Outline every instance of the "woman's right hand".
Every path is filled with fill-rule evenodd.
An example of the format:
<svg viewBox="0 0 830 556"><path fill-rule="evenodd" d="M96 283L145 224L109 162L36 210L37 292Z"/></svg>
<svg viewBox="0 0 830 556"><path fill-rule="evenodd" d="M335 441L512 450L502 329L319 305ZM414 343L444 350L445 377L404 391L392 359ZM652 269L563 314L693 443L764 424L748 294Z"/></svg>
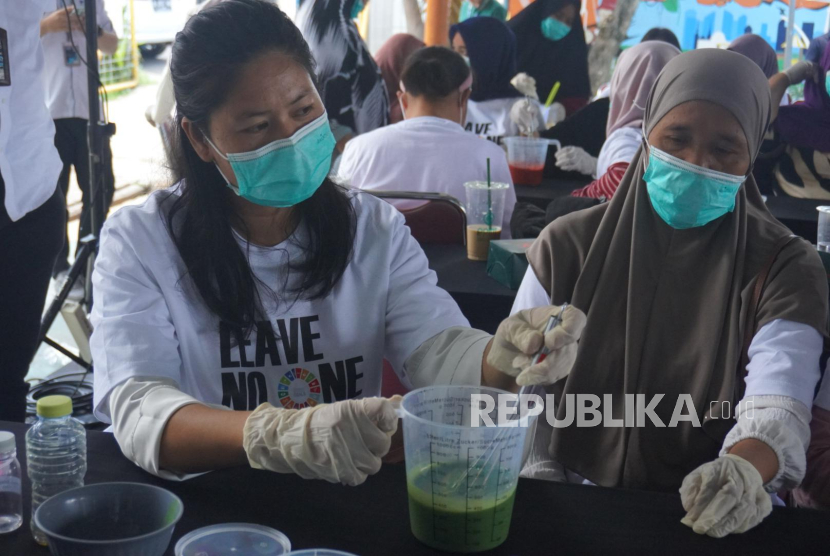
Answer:
<svg viewBox="0 0 830 556"><path fill-rule="evenodd" d="M364 398L314 406L298 410L278 408L266 403L259 406L248 418L244 427L243 445L251 467L279 472L293 472L304 478L316 478L353 486L363 483L368 476L380 470L382 457L389 451L392 436L397 429L398 419L391 401L384 398Z"/></svg>
<svg viewBox="0 0 830 556"><path fill-rule="evenodd" d="M571 304L563 310L561 323L548 333L543 334L550 318L559 315L561 307L551 306L523 310L509 317L500 324L487 357L487 363L501 372L516 378L516 382L519 386L552 384L568 375L576 359L577 343L586 324L586 315ZM532 359L544 346L551 351L543 361L531 366Z"/></svg>

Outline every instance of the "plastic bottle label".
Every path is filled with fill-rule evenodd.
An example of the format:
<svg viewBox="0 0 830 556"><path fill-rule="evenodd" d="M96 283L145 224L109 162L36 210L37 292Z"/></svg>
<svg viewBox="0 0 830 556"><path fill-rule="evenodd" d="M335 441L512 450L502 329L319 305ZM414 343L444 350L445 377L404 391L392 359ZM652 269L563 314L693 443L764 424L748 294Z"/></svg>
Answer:
<svg viewBox="0 0 830 556"><path fill-rule="evenodd" d="M22 492L22 482L20 478L11 476L0 476L0 493L7 493L5 492L21 494Z"/></svg>

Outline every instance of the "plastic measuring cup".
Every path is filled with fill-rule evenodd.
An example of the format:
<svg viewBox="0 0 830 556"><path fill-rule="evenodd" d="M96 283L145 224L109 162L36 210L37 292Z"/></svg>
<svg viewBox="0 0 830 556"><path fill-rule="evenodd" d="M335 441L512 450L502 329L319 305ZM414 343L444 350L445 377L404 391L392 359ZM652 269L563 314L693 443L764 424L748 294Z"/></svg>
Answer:
<svg viewBox="0 0 830 556"><path fill-rule="evenodd" d="M458 386L433 386L412 391L403 398L400 412L403 417L405 452L411 529L417 539L436 549L457 552L477 552L491 549L503 543L508 535L516 489L528 428L523 426L471 426L472 394L492 396L498 408L498 395L508 393L494 388ZM490 415L494 424L498 424L494 410Z"/></svg>
<svg viewBox="0 0 830 556"><path fill-rule="evenodd" d="M502 140L507 145L509 170L514 184L521 185L539 185L542 181L548 146L553 145L560 149L560 141L528 137L507 137Z"/></svg>

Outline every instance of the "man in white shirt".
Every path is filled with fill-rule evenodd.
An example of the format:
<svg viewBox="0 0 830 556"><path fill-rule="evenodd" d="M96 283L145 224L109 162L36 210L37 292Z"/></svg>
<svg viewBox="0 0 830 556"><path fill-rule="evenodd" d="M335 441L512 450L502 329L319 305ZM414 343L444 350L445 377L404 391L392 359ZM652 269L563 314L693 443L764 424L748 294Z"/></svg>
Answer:
<svg viewBox="0 0 830 556"><path fill-rule="evenodd" d="M89 153L87 141L89 110L88 70L85 63L87 46L84 30L85 18L82 13L86 0L53 0L47 3L48 12L41 21L40 32L44 55L44 75L46 82L46 101L55 124L55 144L63 164L63 168L58 182L65 198L68 189L70 169L74 167L78 183L83 195L83 207L79 225L79 238L91 233L90 216L93 204L89 192ZM118 49L118 39L111 21L106 12L103 0L96 0L98 47L104 54L113 54ZM105 136L103 140L103 152L102 167L104 173L103 204L104 211L99 217L102 221L114 194L114 179L109 138ZM68 259L69 251L67 238L53 270L53 275L60 284L70 265ZM77 280L69 297L79 299L83 291L83 280Z"/></svg>
<svg viewBox="0 0 830 556"><path fill-rule="evenodd" d="M347 143L339 168L339 177L356 188L367 189L447 193L465 203L464 182L487 179L487 159L490 159L492 182L508 183L501 238L510 238L510 222L516 198L504 150L491 142L466 132L462 126L466 119L467 104L471 90L471 76L469 68L459 54L442 47L430 47L418 51L410 57L403 72L399 97L404 115L404 121L358 136ZM405 205L395 204L399 208L411 208L411 204Z"/></svg>
<svg viewBox="0 0 830 556"><path fill-rule="evenodd" d="M44 0L27 0L23 2L0 2L0 201L0 330L0 420L22 421L25 416L25 398L28 388L23 379L36 349L41 315L55 258L63 241L65 210L63 198L55 189L62 164L54 146L54 126L46 106L42 71L43 57L39 39L38 23L47 7Z"/></svg>

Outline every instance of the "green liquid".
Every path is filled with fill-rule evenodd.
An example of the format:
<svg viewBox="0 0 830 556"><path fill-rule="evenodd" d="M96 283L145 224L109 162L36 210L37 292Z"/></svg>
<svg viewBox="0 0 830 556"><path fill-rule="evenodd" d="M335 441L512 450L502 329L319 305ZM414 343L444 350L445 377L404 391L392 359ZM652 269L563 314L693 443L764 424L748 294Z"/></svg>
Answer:
<svg viewBox="0 0 830 556"><path fill-rule="evenodd" d="M492 549L503 543L508 535L515 495L515 483L508 488L503 482L500 486L496 470L485 482L483 476L466 478L466 468L462 465L437 465L414 473L408 479L409 507L412 532L418 540L431 547L441 550L464 553L478 552Z"/></svg>

